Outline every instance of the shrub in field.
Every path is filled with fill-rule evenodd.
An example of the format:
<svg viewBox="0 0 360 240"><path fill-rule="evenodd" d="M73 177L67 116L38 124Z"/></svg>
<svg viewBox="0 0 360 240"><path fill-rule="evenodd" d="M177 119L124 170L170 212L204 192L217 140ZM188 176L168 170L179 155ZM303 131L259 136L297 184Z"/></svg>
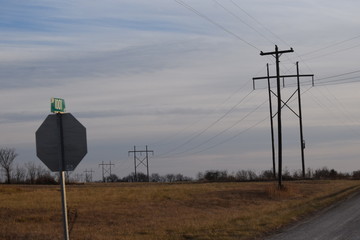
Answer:
<svg viewBox="0 0 360 240"><path fill-rule="evenodd" d="M228 174L226 170L221 171L217 170L208 170L210 171L206 171L204 175L204 180L209 181L227 181L228 179Z"/></svg>
<svg viewBox="0 0 360 240"><path fill-rule="evenodd" d="M35 184L42 184L51 185L58 184L54 177L50 173L46 173L46 174L40 176L35 180Z"/></svg>
<svg viewBox="0 0 360 240"><path fill-rule="evenodd" d="M360 170L356 170L358 171L353 171L352 176L353 179L356 180L360 180Z"/></svg>

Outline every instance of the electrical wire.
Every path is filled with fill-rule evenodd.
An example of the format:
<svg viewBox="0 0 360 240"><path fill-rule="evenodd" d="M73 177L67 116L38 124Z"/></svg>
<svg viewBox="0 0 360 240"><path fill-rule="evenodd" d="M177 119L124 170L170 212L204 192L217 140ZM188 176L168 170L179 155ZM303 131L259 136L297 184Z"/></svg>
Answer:
<svg viewBox="0 0 360 240"><path fill-rule="evenodd" d="M259 121L247 128L239 132L233 136L218 143L212 145L206 148L196 152L192 153L192 155L204 152L219 146L224 144L238 137L243 134L259 125L263 122L269 118L267 117L265 117L265 118Z"/></svg>
<svg viewBox="0 0 360 240"><path fill-rule="evenodd" d="M354 71L348 72L336 75L334 75L330 76L317 79L317 81L321 81L321 80L333 78L338 77L344 76L360 72L360 70L356 70Z"/></svg>
<svg viewBox="0 0 360 240"><path fill-rule="evenodd" d="M304 56L311 55L318 52L331 48L335 46L340 45L347 42L355 39L360 38L360 35L359 35L337 42L331 44L313 51L302 54L301 53L302 58Z"/></svg>
<svg viewBox="0 0 360 240"><path fill-rule="evenodd" d="M359 83L360 81L360 76L357 76L353 77L345 78L332 80L321 82L316 84L317 86L334 85L346 84L353 83Z"/></svg>
<svg viewBox="0 0 360 240"><path fill-rule="evenodd" d="M335 79L337 78L341 77L358 73L360 73L360 70L354 70L356 71L352 71L344 73L334 75L316 79L316 86L330 85L345 84L350 83L354 83L359 82L360 78L360 76L346 77L346 78ZM331 79L333 80L328 80ZM336 78L334 79L332 78ZM324 81L325 80L327 81Z"/></svg>
<svg viewBox="0 0 360 240"><path fill-rule="evenodd" d="M324 88L328 93L328 94L332 96L332 97L335 101L335 102L339 107L340 110L343 114L345 116L349 119L350 119L354 122L358 124L360 124L360 121L356 118L352 117L347 108L338 98L335 94L333 94L327 86L324 86ZM333 105L335 105L334 103ZM331 102L331 99L330 100Z"/></svg>
<svg viewBox="0 0 360 240"><path fill-rule="evenodd" d="M180 135L181 133L190 128L196 124L204 119L206 117L202 117L197 120L186 126L171 136L159 141L152 144L152 146L159 146L164 144L165 142L167 146L168 145L172 139ZM242 90L244 90L251 82L251 80L248 81L242 85L232 93L223 101L219 104L214 107L213 110L208 114L212 114L214 112L226 103L231 99L238 93Z"/></svg>
<svg viewBox="0 0 360 240"><path fill-rule="evenodd" d="M331 52L318 56L313 57L305 59L304 61L309 61L315 59L321 58L327 56L341 52L353 49L354 48L360 47L360 44L358 44L354 46L341 49Z"/></svg>
<svg viewBox="0 0 360 240"><path fill-rule="evenodd" d="M274 45L276 45L276 43L271 40L259 31L254 27L245 21L240 17L238 15L231 11L218 1L216 0L212 0L218 5L225 11L229 14L254 31L263 38L269 42ZM249 16L251 16L247 13L242 9L241 9L239 5L233 2L235 5L243 11ZM275 62L273 58L270 57L272 56L266 56L271 59L269 60L274 63ZM257 21L256 22L260 24L260 25L262 24L253 17L251 18ZM290 71L290 69L288 69L285 65L286 71L285 73ZM291 59L286 55L286 57L289 61ZM269 31L271 32L270 29Z"/></svg>
<svg viewBox="0 0 360 240"><path fill-rule="evenodd" d="M232 112L253 92L253 90L247 94L236 104L227 111L221 116L218 118L205 128L196 134L191 137L186 141L180 145L179 145L171 150L161 155L165 155L175 151L184 146L185 146L203 134L223 119Z"/></svg>
<svg viewBox="0 0 360 240"><path fill-rule="evenodd" d="M236 126L242 122L266 103L269 101L267 100L266 100L251 111L249 112L243 117L237 121L229 127L228 127L217 134L209 138L201 143L183 151L178 153L175 153L175 155L178 155L186 153L198 148L206 144L216 138L220 136Z"/></svg>
<svg viewBox="0 0 360 240"><path fill-rule="evenodd" d="M352 134L357 137L360 135L360 131L355 132L353 128L353 124L349 124L349 119L346 114L342 114L339 116L338 112L343 112L341 108L340 108L334 104L332 102L321 90L320 92L320 88L313 88L319 93L315 96L311 91L309 92L313 99L317 100L313 102L317 103L326 113L329 113L333 116L329 119L333 119L337 121L340 125L345 127L350 130L351 134ZM321 101L317 96L318 96L320 95L327 99L327 100L331 105L331 107L328 106ZM341 117L345 117L346 122L345 120ZM336 110L333 109L336 108Z"/></svg>
<svg viewBox="0 0 360 240"><path fill-rule="evenodd" d="M200 12L194 8L187 4L181 0L173 0L176 2L197 15L202 18L209 22L215 26L221 29L239 40L253 48L259 51L261 51L261 50L251 43L247 41L241 37L237 34L228 29Z"/></svg>
<svg viewBox="0 0 360 240"><path fill-rule="evenodd" d="M277 35L263 24L254 17L249 13L242 8L241 8L239 4L238 4L232 0L230 0L234 5L248 16L252 19L258 24L271 34L276 38L282 42L289 47L291 47L290 45ZM270 40L268 40L271 42L274 42Z"/></svg>
<svg viewBox="0 0 360 240"><path fill-rule="evenodd" d="M232 16L237 19L242 23L257 33L266 40L270 42L275 45L276 45L276 44L255 28L243 20L237 15L235 14L224 6L224 5L220 3L216 0L212 0L224 10Z"/></svg>

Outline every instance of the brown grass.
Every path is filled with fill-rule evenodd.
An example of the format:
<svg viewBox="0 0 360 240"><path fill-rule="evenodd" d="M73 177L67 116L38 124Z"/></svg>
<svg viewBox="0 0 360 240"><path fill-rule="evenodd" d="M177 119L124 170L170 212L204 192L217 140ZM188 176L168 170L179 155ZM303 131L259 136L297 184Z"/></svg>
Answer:
<svg viewBox="0 0 360 240"><path fill-rule="evenodd" d="M280 191L274 183L212 183L190 184L152 184L144 183L94 184L75 186L67 186L67 195L71 233L71 240L89 239L96 240L108 239L135 240L220 240L251 239L262 236L267 232L272 231L337 201L360 189L360 182L354 181L305 181L285 183L285 188ZM0 239L10 239L14 240L33 239L46 240L62 239L62 223L61 206L59 186L9 186L1 185L0 190Z"/></svg>

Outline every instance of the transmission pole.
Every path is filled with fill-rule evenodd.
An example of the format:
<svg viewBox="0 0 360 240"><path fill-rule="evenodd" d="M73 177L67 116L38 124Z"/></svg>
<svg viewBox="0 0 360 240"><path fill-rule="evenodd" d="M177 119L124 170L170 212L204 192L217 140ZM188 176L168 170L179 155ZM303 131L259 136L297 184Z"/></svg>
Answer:
<svg viewBox="0 0 360 240"><path fill-rule="evenodd" d="M281 111L282 105L281 100L281 96L280 75L280 60L279 60L281 55L285 53L288 53L293 52L293 49L287 50L279 51L277 45L275 45L275 51L273 52L267 52L265 53L261 51L260 55L263 56L268 55L272 55L275 57L276 61L276 66L277 86L277 95L278 99L277 103L277 107L278 133L278 175L279 187L282 187L282 126Z"/></svg>
<svg viewBox="0 0 360 240"><path fill-rule="evenodd" d="M271 93L273 93L277 98L277 108L278 132L278 176L279 188L283 187L282 186L282 126L281 111L284 106L286 106L299 118L300 130L300 134L302 165L303 178L305 178L305 171L304 154L305 142L303 138L302 114L301 107L300 79L300 77L314 77L314 74L308 74L300 75L299 72L298 62L296 63L297 67L297 75L284 75L280 76L280 70L279 63L280 63L279 59L282 54L287 53L293 52L292 48L289 50L279 51L277 46L275 45L275 52L260 53L261 56L268 55L273 55L276 60L276 76L270 76L269 71L268 64L267 67L267 77L259 77L253 78L253 86L255 90L255 80L267 79L268 81L269 94L271 127L272 135L272 140L273 172L275 172L275 155L273 129L273 124L272 120L273 116L272 112ZM281 93L280 78L284 79L283 80L283 87L285 87L285 78L290 78L289 77L293 78L296 77L297 79L298 104L299 104L299 114L292 110L288 104L287 104L296 92L285 102L281 99ZM270 78L277 78L277 93L272 92L270 84ZM312 83L314 86L314 81L312 78Z"/></svg>
<svg viewBox="0 0 360 240"><path fill-rule="evenodd" d="M135 145L133 151L128 151L129 156L132 153L134 157L134 167L135 173L134 171L135 177L134 181L138 181L137 170L140 165L142 165L146 167L147 171L147 181L150 182L149 169L149 153L152 153L153 155L154 151L152 150L148 150L148 146L146 144L146 149L144 150L137 150ZM145 153L145 157L142 158L142 153ZM137 155L140 154L140 157Z"/></svg>
<svg viewBox="0 0 360 240"><path fill-rule="evenodd" d="M116 164L112 164L111 161L108 163L104 163L104 162L103 160L101 164L98 165L101 166L102 166L102 174L103 182L105 182L106 181L105 174L108 174L108 176L111 176L111 166L113 166Z"/></svg>

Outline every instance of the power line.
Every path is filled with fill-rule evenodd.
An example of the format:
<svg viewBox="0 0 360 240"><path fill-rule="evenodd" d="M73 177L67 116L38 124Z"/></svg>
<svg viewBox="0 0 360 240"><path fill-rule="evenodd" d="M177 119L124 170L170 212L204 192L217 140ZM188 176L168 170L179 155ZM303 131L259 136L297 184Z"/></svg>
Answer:
<svg viewBox="0 0 360 240"><path fill-rule="evenodd" d="M356 35L358 36L353 37L337 42L331 44L313 51L306 53L300 55L303 56L311 55L315 53L319 52L323 50L328 49L333 47L344 43L355 39L360 38L360 35Z"/></svg>
<svg viewBox="0 0 360 240"><path fill-rule="evenodd" d="M261 26L267 31L271 34L276 38L282 42L289 47L290 47L290 45L277 35L263 24L254 17L249 13L242 8L241 8L239 4L238 4L232 0L230 0L234 5L248 16L255 21L255 22Z"/></svg>
<svg viewBox="0 0 360 240"><path fill-rule="evenodd" d="M163 144L164 142L169 143L169 141L173 138L177 136L181 133L195 125L197 123L204 119L205 117L202 117L197 120L186 126L174 134L164 139L159 141L152 144L153 145L157 146ZM219 109L219 107L223 105L229 101L230 99L234 97L234 95L238 93L246 87L251 83L251 81L247 81L246 83L241 86L233 92L223 101L219 104L215 106L211 112L208 114L211 114L215 112L215 110ZM209 116L205 116L207 117ZM195 135L194 133L193 135Z"/></svg>
<svg viewBox="0 0 360 240"><path fill-rule="evenodd" d="M309 92L312 97L312 98L316 100L314 102L325 112L329 114L330 113L332 118L328 118L336 121L336 122L340 123L340 126L343 126L352 131L350 133L357 137L360 135L358 130L357 132L353 131L353 125L350 124L344 120L345 118L348 122L350 119L347 114L342 114L339 116L338 112L340 112L344 113L343 109L338 107L334 104L332 102L329 98L324 95L325 94L320 91L320 88L315 88L318 93L319 94L313 94L311 91ZM318 96L318 95L322 95L324 97L328 99L328 100L331 104L331 106L329 106L322 102ZM336 108L336 110L333 109Z"/></svg>
<svg viewBox="0 0 360 240"><path fill-rule="evenodd" d="M213 20L205 15L201 13L197 10L184 2L181 0L173 0L176 2L194 13L207 21L231 35L241 41L255 49L260 51L261 50L254 45L244 39L235 33L218 23Z"/></svg>
<svg viewBox="0 0 360 240"><path fill-rule="evenodd" d="M232 16L239 20L241 22L248 27L253 30L266 40L273 44L276 44L268 38L263 34L255 28L243 20L237 15L235 14L224 6L224 5L220 3L216 0L212 0Z"/></svg>
<svg viewBox="0 0 360 240"><path fill-rule="evenodd" d="M332 78L336 78L345 76L357 73L360 73L360 70L354 70L356 71L352 71L344 73L334 75L321 78L317 79L317 86L328 85L335 85L340 84L351 83L360 82L360 81L357 80L358 79L360 80L360 76L349 77L337 79L334 79ZM331 79L332 79L334 80L328 80ZM323 81L326 80L328 81Z"/></svg>
<svg viewBox="0 0 360 240"><path fill-rule="evenodd" d="M223 5L216 0L212 0L216 3L228 13L232 16L234 17L254 31L266 40L273 44L274 45L276 45L273 41L268 38L263 34L255 28L243 20L237 15L233 13L233 12L228 9ZM287 71L290 71L288 68ZM288 56L286 56L289 60ZM274 60L272 59L271 59L272 61Z"/></svg>
<svg viewBox="0 0 360 240"><path fill-rule="evenodd" d="M252 114L265 104L267 101L267 100L263 102L251 111L247 113L244 117L237 121L229 127L228 127L217 134L209 138L205 141L195 146L190 148L190 149L185 150L179 153L176 153L176 155L178 155L189 152L202 146L214 139L218 137L236 126L246 119Z"/></svg>
<svg viewBox="0 0 360 240"><path fill-rule="evenodd" d="M315 80L316 82L316 86L335 85L341 84L356 83L360 82L360 81L357 80L358 79L360 80L360 76L356 76L352 77L342 78L330 80L328 79L336 78L353 74L358 73L360 73L360 70L356 70L348 72L339 74L338 74L320 78L316 78ZM296 84L288 84L288 86L293 86ZM302 84L305 85L309 85L313 83L308 83L306 84Z"/></svg>
<svg viewBox="0 0 360 240"><path fill-rule="evenodd" d="M349 119L358 124L360 124L360 122L357 118L353 118L350 114L348 110L347 112L347 107L339 100L337 96L330 91L328 87L324 86L326 87L324 87L327 92L332 96L335 101L339 106L339 109L343 112L343 116L345 116ZM329 99L330 101L332 100L330 99ZM335 103L334 105L336 106Z"/></svg>
<svg viewBox="0 0 360 240"><path fill-rule="evenodd" d="M279 40L289 47L290 47L290 44L289 44L277 35L263 24L250 14L242 8L241 8L239 4L236 3L232 0L230 0L235 6L243 12L249 17L253 20L272 35ZM247 23L238 16L227 9L221 4L216 0L213 0L217 3L226 11L233 16L252 29L265 39L271 43L275 45L277 45L275 43L255 28L249 24ZM289 62L291 62L291 58L287 55L285 55L285 56ZM301 56L297 53L295 53L299 58L300 59L302 60ZM307 68L311 71L310 67L305 63L304 63ZM286 66L282 66L285 67L287 71L285 72L290 72L290 68L289 70ZM272 61L274 60L272 59L271 59Z"/></svg>
<svg viewBox="0 0 360 240"><path fill-rule="evenodd" d="M318 56L316 56L309 58L305 59L305 61L307 61L323 57L337 53L353 49L354 48L360 47L360 44L358 44L354 46L341 49L328 53Z"/></svg>
<svg viewBox="0 0 360 240"><path fill-rule="evenodd" d="M359 83L360 81L360 76L357 76L353 77L339 79L326 81L321 82L316 86L333 85L345 84L354 83Z"/></svg>
<svg viewBox="0 0 360 240"><path fill-rule="evenodd" d="M180 145L169 151L159 155L160 156L164 156L162 155L168 154L175 151L184 146L188 144L203 134L223 119L229 114L235 110L253 91L253 90L247 94L236 104L221 116L205 128L196 134Z"/></svg>
<svg viewBox="0 0 360 240"><path fill-rule="evenodd" d="M216 147L224 144L238 137L248 131L252 129L260 124L266 120L267 120L267 117L263 119L250 126L231 137L221 142L215 144L205 149L201 150L197 152L192 153L195 154L196 154L204 152Z"/></svg>
<svg viewBox="0 0 360 240"><path fill-rule="evenodd" d="M333 78L343 76L352 74L360 72L360 70L356 70L354 71L348 72L340 74L330 76L317 79L317 81L321 81L321 80Z"/></svg>

